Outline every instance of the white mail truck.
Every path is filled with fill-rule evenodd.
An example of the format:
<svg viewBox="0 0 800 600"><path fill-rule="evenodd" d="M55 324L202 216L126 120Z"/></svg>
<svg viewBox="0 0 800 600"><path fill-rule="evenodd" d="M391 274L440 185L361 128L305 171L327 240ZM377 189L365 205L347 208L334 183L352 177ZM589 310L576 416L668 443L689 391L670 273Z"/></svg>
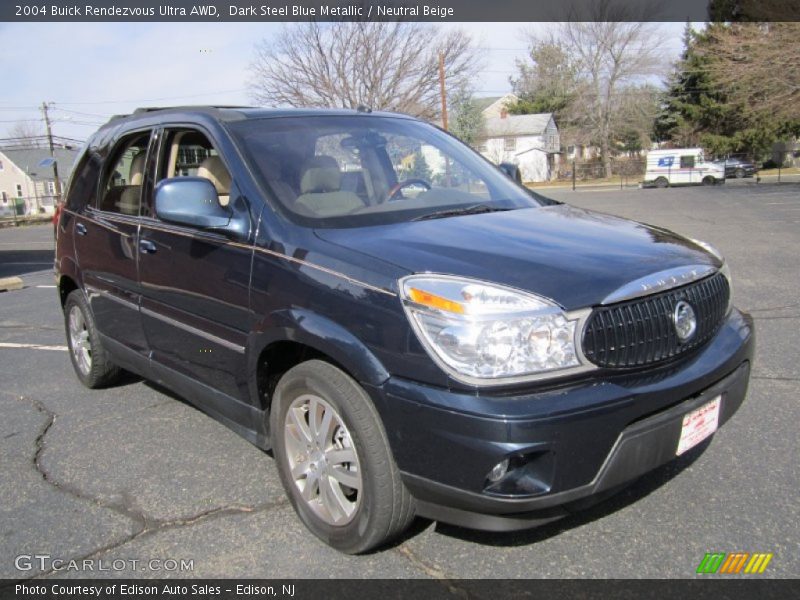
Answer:
<svg viewBox="0 0 800 600"><path fill-rule="evenodd" d="M647 156L646 171L643 182L644 186L649 187L653 186L663 188L678 185L689 185L696 184L711 185L725 182L725 171L722 165L705 160L703 150L699 148L678 148L676 149L663 149L650 151Z"/></svg>

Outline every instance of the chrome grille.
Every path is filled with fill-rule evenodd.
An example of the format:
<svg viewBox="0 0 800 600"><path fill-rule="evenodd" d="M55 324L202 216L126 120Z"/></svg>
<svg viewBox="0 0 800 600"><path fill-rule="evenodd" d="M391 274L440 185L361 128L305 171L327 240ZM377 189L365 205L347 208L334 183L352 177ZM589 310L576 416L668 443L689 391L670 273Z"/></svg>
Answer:
<svg viewBox="0 0 800 600"><path fill-rule="evenodd" d="M626 368L649 365L678 356L698 347L710 339L717 331L725 315L729 301L730 291L727 279L720 272L704 279L682 287L621 303L596 308L587 320L583 336L583 352L587 359L598 366L610 368ZM697 328L692 338L681 344L676 332L673 317L676 304L682 300L688 302L694 310L697 320Z"/></svg>

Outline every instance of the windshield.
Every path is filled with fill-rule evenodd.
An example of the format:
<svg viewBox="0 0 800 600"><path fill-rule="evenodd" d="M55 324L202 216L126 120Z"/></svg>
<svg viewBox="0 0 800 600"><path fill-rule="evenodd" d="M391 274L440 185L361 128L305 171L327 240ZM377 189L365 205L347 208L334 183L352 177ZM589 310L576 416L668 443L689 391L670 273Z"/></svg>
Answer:
<svg viewBox="0 0 800 600"><path fill-rule="evenodd" d="M399 222L425 218L442 218L466 214L540 206L550 201L522 188L468 147L435 127L410 119L368 115L336 116L324 116L252 119L229 124L252 169L285 209L300 222L315 227L351 227Z"/></svg>

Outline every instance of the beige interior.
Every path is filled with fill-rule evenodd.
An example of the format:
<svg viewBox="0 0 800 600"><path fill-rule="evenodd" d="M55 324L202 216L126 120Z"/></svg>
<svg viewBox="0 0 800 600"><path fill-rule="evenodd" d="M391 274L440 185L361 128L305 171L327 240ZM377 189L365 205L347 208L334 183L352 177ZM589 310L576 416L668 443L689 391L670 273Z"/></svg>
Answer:
<svg viewBox="0 0 800 600"><path fill-rule="evenodd" d="M230 198L230 192L231 178L227 169L219 156L210 156L203 161L198 167L197 176L209 179L216 189L219 197L219 201L222 206L228 205Z"/></svg>
<svg viewBox="0 0 800 600"><path fill-rule="evenodd" d="M332 156L320 155L309 160L304 167L300 183L301 195L296 199L296 204L316 215L322 217L334 215L340 215L363 207L364 205L361 199L354 193L340 190L341 182L341 173L337 162Z"/></svg>

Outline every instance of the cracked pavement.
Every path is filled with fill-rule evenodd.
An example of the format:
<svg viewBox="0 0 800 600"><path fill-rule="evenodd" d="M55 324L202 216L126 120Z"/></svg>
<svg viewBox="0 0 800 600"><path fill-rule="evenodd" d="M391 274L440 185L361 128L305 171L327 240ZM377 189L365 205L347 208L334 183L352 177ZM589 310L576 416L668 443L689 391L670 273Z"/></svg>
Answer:
<svg viewBox="0 0 800 600"><path fill-rule="evenodd" d="M800 577L800 507L795 499L800 482L797 429L800 352L795 341L800 321L800 284L797 261L800 254L800 185L733 184L711 188L587 192L560 190L551 195L574 204L660 225L713 243L726 254L733 270L735 303L756 318L757 350L749 396L739 413L709 443L645 477L609 501L574 516L531 531L506 534L481 533L419 520L399 543L368 556L346 557L325 546L305 530L286 501L271 457L165 389L131 376L114 389L86 391L74 377L67 353L54 347L66 344L56 293L49 271L22 273L26 289L0 294L0 572L0 579L56 576L49 570L17 571L13 558L21 554L50 554L53 558L118 560L193 559L194 571L60 572L57 576L187 577L357 577L449 579L463 577L692 577L705 551L775 552L767 574L776 577ZM53 234L49 226L0 231L0 249L29 244L39 252ZM13 347L31 343L41 348Z"/></svg>

